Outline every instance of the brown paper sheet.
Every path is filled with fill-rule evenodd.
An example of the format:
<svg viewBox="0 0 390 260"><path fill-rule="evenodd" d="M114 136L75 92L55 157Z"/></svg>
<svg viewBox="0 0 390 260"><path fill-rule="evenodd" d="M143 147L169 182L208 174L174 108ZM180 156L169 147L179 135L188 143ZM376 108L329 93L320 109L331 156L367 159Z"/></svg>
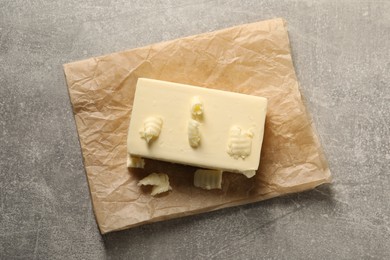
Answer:
<svg viewBox="0 0 390 260"><path fill-rule="evenodd" d="M311 189L321 184L330 182L331 176L319 142L301 97L291 57L288 36L284 21L280 19L273 19L161 43L154 44L149 46L66 64L64 68L78 131L96 219L102 234L143 224L263 200L285 194ZM195 168L186 166L147 160L145 169L128 170L126 166L126 140L136 82L139 77L151 78L268 97L269 102L260 167L255 177L248 179L241 174L224 173L222 190L208 191L193 187L193 175ZM173 191L157 197L150 196L150 188L137 187L137 181L152 172L168 173Z"/></svg>

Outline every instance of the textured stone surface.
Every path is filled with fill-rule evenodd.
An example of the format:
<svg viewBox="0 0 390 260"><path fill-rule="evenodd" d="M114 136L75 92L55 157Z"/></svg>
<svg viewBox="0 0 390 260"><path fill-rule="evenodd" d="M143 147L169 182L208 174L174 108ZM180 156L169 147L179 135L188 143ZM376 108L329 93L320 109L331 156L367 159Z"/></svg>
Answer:
<svg viewBox="0 0 390 260"><path fill-rule="evenodd" d="M256 258L281 259L319 259L390 258L390 253L390 68L390 1L190 1L74 1L42 1L0 0L0 259L118 259L173 259L252 259ZM80 149L62 69L63 63L122 50L161 41L274 17L284 17L288 23L294 61L304 95L326 152L334 178L334 183L312 191L245 206L148 225L100 237L92 212Z"/></svg>

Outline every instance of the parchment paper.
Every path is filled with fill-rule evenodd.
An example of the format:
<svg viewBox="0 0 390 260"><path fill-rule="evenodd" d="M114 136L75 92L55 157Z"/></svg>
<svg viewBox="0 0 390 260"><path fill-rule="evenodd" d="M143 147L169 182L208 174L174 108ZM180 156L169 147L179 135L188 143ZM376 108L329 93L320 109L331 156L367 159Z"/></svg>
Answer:
<svg viewBox="0 0 390 260"><path fill-rule="evenodd" d="M80 141L96 219L102 234L143 224L263 200L285 194L310 189L324 183L330 182L330 172L319 142L301 97L291 57L288 36L284 21L280 19L273 19L161 43L122 52L66 64L64 68ZM206 191L193 187L193 174L196 168L150 160L146 160L146 169L128 170L126 166L126 140L136 82L138 77L144 77L262 96L268 98L269 103L260 166L256 176L250 179L240 174L224 173L223 178L222 190ZM150 188L136 186L138 180L153 172L168 173L173 191L157 197L150 196Z"/></svg>

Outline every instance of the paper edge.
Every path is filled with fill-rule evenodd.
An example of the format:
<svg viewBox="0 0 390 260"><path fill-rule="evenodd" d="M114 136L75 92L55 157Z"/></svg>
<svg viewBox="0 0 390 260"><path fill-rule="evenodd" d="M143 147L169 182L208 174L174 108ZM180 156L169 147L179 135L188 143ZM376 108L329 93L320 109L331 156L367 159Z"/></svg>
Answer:
<svg viewBox="0 0 390 260"><path fill-rule="evenodd" d="M76 60L64 63L63 66L64 68L77 63L85 62L92 59L100 59L108 56L114 54L118 54L145 49L147 49L157 44L169 44L178 40L190 39L194 37L200 37L211 34L218 34L224 31L231 30L244 26L254 25L259 23L268 22L278 22L282 24L286 28L287 23L285 19L281 17L275 17L270 19L252 22L240 24L234 26L226 27L207 32L200 33L183 36L173 39L157 42L150 43L141 47L137 47L120 51L117 51L84 59ZM289 43L290 52L291 54L290 41ZM294 71L295 73L295 68Z"/></svg>
<svg viewBox="0 0 390 260"><path fill-rule="evenodd" d="M85 162L84 154L82 148L81 139L80 141L79 127L76 121L76 114L74 110L74 105L72 97L70 93L70 87L68 84L67 72L68 66L70 64L63 64L63 70L67 87L67 90L72 111L74 124L76 128L78 142L82 160L84 176L88 186L88 192L92 209L95 219L96 223L100 233L103 234L103 231L100 224L99 219L98 221L99 218L96 212L96 206L98 202L96 202L93 198L91 186L90 182L88 178L88 175Z"/></svg>

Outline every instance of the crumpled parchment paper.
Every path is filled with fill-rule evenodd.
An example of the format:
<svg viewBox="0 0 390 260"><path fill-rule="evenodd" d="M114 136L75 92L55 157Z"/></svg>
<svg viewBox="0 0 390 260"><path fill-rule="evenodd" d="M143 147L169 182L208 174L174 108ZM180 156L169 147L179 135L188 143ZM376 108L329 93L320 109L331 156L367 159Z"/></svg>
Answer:
<svg viewBox="0 0 390 260"><path fill-rule="evenodd" d="M289 193L311 189L321 184L330 182L331 178L329 169L320 144L308 115L300 93L292 61L286 27L283 19L273 19L155 44L149 46L66 64L64 68L78 131L96 219L102 234L147 223L209 211L263 200ZM144 77L261 96L268 98L268 109L260 167L255 177L248 179L244 175L224 172L222 190L208 191L193 187L193 175L196 168L150 160L146 160L146 168L128 170L126 166L126 141L136 82L138 77ZM156 197L150 196L150 187L137 187L137 181L153 172L168 173L173 191Z"/></svg>

